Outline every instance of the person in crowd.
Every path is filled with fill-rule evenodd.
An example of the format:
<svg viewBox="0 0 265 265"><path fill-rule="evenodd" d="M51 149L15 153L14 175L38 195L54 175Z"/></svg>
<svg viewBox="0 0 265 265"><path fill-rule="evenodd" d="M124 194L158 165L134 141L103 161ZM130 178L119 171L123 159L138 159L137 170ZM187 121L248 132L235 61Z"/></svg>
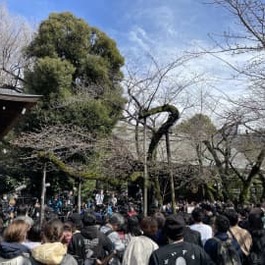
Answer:
<svg viewBox="0 0 265 265"><path fill-rule="evenodd" d="M239 221L238 223L239 227L243 228L244 229L248 230L248 217L250 209L247 207L243 207L238 209L237 210L237 211L239 215Z"/></svg>
<svg viewBox="0 0 265 265"><path fill-rule="evenodd" d="M105 191L101 190L95 195L95 201L97 206L102 207L104 202L104 192Z"/></svg>
<svg viewBox="0 0 265 265"><path fill-rule="evenodd" d="M194 223L191 225L190 226L191 229L197 231L201 234L202 245L204 245L206 241L207 240L213 237L213 232L212 227L208 225L203 223L204 214L202 209L198 207L196 207L192 212L192 218Z"/></svg>
<svg viewBox="0 0 265 265"><path fill-rule="evenodd" d="M73 223L70 221L65 221L64 224L63 240L61 241L65 244L68 245L71 240L71 239L73 235Z"/></svg>
<svg viewBox="0 0 265 265"><path fill-rule="evenodd" d="M130 203L129 208L127 212L127 216L132 217L132 216L136 216L138 214L135 209L132 203L131 205Z"/></svg>
<svg viewBox="0 0 265 265"><path fill-rule="evenodd" d="M83 227L83 223L81 215L78 213L72 213L68 218L68 222L71 222L72 224L72 236L70 241L68 244L68 253L74 256L74 257L77 261L79 265L81 265L83 261L82 259L82 255L75 254L80 252L80 246L75 242L79 242L81 237L81 231ZM80 259L79 261L79 257L80 255Z"/></svg>
<svg viewBox="0 0 265 265"><path fill-rule="evenodd" d="M230 240L228 233L230 227L230 223L228 218L226 216L222 215L217 215L214 222L214 237L209 239L205 242L204 248L211 258L216 264L221 264L223 263L219 263L220 259L218 251L219 244L228 240ZM236 239L232 238L231 241L231 247L234 251L235 255L233 259L235 258L238 263L235 264L241 264L242 258L242 252L240 246L236 240Z"/></svg>
<svg viewBox="0 0 265 265"><path fill-rule="evenodd" d="M214 263L203 249L197 245L188 242L184 242L183 236L186 225L184 220L181 215L172 214L166 217L164 229L169 243L166 245L161 247L153 252L150 257L149 265L173 265L177 264L200 265L214 265Z"/></svg>
<svg viewBox="0 0 265 265"><path fill-rule="evenodd" d="M163 231L164 226L165 222L166 219L164 214L160 212L155 212L153 216L157 221L158 225L158 229L156 233L153 238L156 243L160 246L167 244L167 239Z"/></svg>
<svg viewBox="0 0 265 265"><path fill-rule="evenodd" d="M141 221L140 225L141 229L144 233L140 235L132 238L125 251L123 256L122 265L133 265L135 264L148 265L149 260L150 256L154 250L158 249L158 246L152 238L156 233L158 228L158 226L156 218L152 217L144 217Z"/></svg>
<svg viewBox="0 0 265 265"><path fill-rule="evenodd" d="M0 216L0 243L3 239L3 235L4 227L4 221Z"/></svg>
<svg viewBox="0 0 265 265"><path fill-rule="evenodd" d="M73 237L70 242L68 246L68 253L72 254L78 262L79 265L85 264L85 261L90 261L92 265L97 262L99 263L104 260L106 256L111 255L114 250L113 244L110 240L104 233L100 232L97 226L96 222L96 218L92 213L85 212L83 216L83 227L80 232Z"/></svg>
<svg viewBox="0 0 265 265"><path fill-rule="evenodd" d="M11 223L10 223L4 231L3 237L3 241L0 244L0 265L7 265L5 264L12 265L22 264L25 265L31 265L31 262L29 258L30 256L30 249L24 245L23 244L23 243L26 239L28 229L28 225L25 221L21 220L15 220Z"/></svg>
<svg viewBox="0 0 265 265"><path fill-rule="evenodd" d="M118 232L125 221L123 216L122 215L118 213L114 213L109 219L109 220L105 225L101 226L100 231L107 235L114 245L115 251L116 251L116 255L114 256L110 262L110 265L119 265L121 264L121 260L125 249L125 245L122 241L120 237Z"/></svg>
<svg viewBox="0 0 265 265"><path fill-rule="evenodd" d="M255 208L250 211L248 218L248 228L250 233L252 237L252 244L248 258L248 264L265 264L265 251L264 253L265 245L265 232L264 225L263 221L264 213L261 209Z"/></svg>
<svg viewBox="0 0 265 265"><path fill-rule="evenodd" d="M44 220L45 222L49 222L49 221L54 219L58 219L59 217L58 213L54 212L53 209L47 206L46 206L44 210Z"/></svg>
<svg viewBox="0 0 265 265"><path fill-rule="evenodd" d="M14 219L18 220L19 219L24 220L29 224L29 228L34 225L34 221L28 214L29 206L25 204L21 204L17 207L16 212L16 218Z"/></svg>
<svg viewBox="0 0 265 265"><path fill-rule="evenodd" d="M201 237L201 233L195 230L192 230L189 225L190 223L191 215L185 212L181 212L178 214L182 216L184 220L186 225L184 231L183 238L185 242L188 242L193 243L202 247L203 247Z"/></svg>
<svg viewBox="0 0 265 265"><path fill-rule="evenodd" d="M114 192L113 191L110 198L110 202L114 208L115 206L116 208L117 201L117 197L116 197Z"/></svg>
<svg viewBox="0 0 265 265"><path fill-rule="evenodd" d="M203 216L202 222L207 225L212 226L214 221L214 212L215 210L213 205L209 203L202 203L201 208L202 208Z"/></svg>
<svg viewBox="0 0 265 265"><path fill-rule="evenodd" d="M80 233L81 229L83 228L83 224L81 215L78 213L73 213L68 217L68 221L72 223L73 235L76 233Z"/></svg>
<svg viewBox="0 0 265 265"><path fill-rule="evenodd" d="M57 264L66 265L77 265L77 263L73 256L67 253L67 246L62 243L63 235L63 223L58 219L53 219L46 223L43 230L42 239L42 244L36 247L31 250L32 254L32 258L31 261L33 265L44 265L42 264L48 265L52 264L57 265Z"/></svg>
<svg viewBox="0 0 265 265"><path fill-rule="evenodd" d="M251 235L247 230L242 228L238 225L239 217L239 216L235 209L226 209L224 213L227 218L229 219L230 223L230 227L228 233L228 234L230 237L231 238L235 238L239 244L241 248L243 255L243 262L244 264L247 259L247 257L249 254L252 243L252 239Z"/></svg>
<svg viewBox="0 0 265 265"><path fill-rule="evenodd" d="M42 237L41 239L42 231L42 227L40 223L41 222L34 222L34 223L30 228L28 231L26 240L23 243L23 245L27 246L30 249L36 248L35 247L40 245L41 243Z"/></svg>
<svg viewBox="0 0 265 265"><path fill-rule="evenodd" d="M125 237L126 245L128 245L132 238L136 236L139 236L143 234L143 232L140 226L139 220L137 216L131 216L133 217L128 217L127 219L125 233Z"/></svg>
<svg viewBox="0 0 265 265"><path fill-rule="evenodd" d="M9 223L13 221L15 217L15 213L16 215L15 211L16 207L15 209L16 205L16 199L13 197L12 197L9 199L7 212L9 217Z"/></svg>

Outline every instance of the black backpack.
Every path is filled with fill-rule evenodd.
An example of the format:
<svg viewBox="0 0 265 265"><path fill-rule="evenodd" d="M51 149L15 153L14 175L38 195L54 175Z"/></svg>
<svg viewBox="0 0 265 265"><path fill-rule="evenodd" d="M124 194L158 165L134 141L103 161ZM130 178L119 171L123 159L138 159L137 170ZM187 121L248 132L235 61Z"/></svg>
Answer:
<svg viewBox="0 0 265 265"><path fill-rule="evenodd" d="M248 263L246 264L257 265L263 265L265 261L264 258L264 254L262 253L257 253L253 251L252 250L247 258Z"/></svg>
<svg viewBox="0 0 265 265"><path fill-rule="evenodd" d="M214 238L217 242L217 265L240 265L242 264L239 256L235 248L232 243L232 239L228 238L227 240L223 241L215 237Z"/></svg>

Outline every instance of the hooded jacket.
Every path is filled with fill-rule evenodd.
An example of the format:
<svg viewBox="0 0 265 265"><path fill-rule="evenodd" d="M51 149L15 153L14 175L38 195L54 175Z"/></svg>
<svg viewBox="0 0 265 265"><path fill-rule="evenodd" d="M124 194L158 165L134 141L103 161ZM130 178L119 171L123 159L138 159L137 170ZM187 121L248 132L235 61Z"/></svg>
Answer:
<svg viewBox="0 0 265 265"><path fill-rule="evenodd" d="M78 262L78 264L82 264L85 259L88 258L93 258L101 260L105 256L107 251L109 253L113 251L113 245L111 241L101 232L99 231L97 226L96 225L92 225L90 226L86 226L82 229L80 233L74 234L68 246L68 253L72 254L76 259Z"/></svg>
<svg viewBox="0 0 265 265"><path fill-rule="evenodd" d="M77 265L76 261L71 255L67 254L67 247L60 242L55 242L53 243L45 243L32 249L32 264L35 265L43 264L48 265Z"/></svg>
<svg viewBox="0 0 265 265"><path fill-rule="evenodd" d="M30 254L30 250L25 246L19 243L15 243L1 242L0 245L0 264L11 265L15 265L19 264L24 265L31 265L30 258L29 260Z"/></svg>

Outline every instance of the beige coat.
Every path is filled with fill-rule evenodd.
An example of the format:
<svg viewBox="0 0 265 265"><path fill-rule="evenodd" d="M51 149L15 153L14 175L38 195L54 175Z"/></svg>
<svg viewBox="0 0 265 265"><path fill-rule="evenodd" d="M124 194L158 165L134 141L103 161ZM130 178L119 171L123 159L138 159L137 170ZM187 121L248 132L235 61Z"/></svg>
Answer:
<svg viewBox="0 0 265 265"><path fill-rule="evenodd" d="M124 253L122 264L123 265L134 265L139 264L144 265L148 265L150 256L154 250L158 249L158 245L151 239L143 235L135 237L133 237L129 243Z"/></svg>

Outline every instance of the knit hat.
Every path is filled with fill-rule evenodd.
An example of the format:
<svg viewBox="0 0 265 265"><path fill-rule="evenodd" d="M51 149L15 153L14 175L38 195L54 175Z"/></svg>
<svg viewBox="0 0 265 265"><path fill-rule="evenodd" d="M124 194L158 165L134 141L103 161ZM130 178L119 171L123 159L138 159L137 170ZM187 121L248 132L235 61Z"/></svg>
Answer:
<svg viewBox="0 0 265 265"><path fill-rule="evenodd" d="M79 213L74 213L70 215L68 219L69 221L73 222L74 226L78 229L81 229L83 226L83 224L81 216Z"/></svg>
<svg viewBox="0 0 265 265"><path fill-rule="evenodd" d="M184 231L186 225L183 216L175 214L172 214L167 217L165 222L165 226L164 226L166 234L170 239L174 240L181 239L179 238L183 237Z"/></svg>

